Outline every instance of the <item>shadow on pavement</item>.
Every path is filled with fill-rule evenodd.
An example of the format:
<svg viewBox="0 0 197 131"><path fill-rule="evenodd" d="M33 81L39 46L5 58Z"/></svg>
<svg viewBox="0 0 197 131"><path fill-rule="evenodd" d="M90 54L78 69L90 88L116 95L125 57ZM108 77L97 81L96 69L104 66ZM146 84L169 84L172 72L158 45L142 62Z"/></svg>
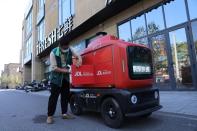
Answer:
<svg viewBox="0 0 197 131"><path fill-rule="evenodd" d="M147 128L151 127L151 129L153 125L159 125L164 122L163 121L163 120L157 117L154 116L156 115L151 115L151 116L147 118L135 117L126 117L122 126L118 129L116 130L138 129L143 130L146 126ZM104 122L100 114L101 113L98 113L86 111L81 115L77 117L80 117L88 121L92 121L98 123L100 125L104 124Z"/></svg>
<svg viewBox="0 0 197 131"><path fill-rule="evenodd" d="M37 115L32 119L35 124L39 124L47 122L46 121L47 116L45 115Z"/></svg>

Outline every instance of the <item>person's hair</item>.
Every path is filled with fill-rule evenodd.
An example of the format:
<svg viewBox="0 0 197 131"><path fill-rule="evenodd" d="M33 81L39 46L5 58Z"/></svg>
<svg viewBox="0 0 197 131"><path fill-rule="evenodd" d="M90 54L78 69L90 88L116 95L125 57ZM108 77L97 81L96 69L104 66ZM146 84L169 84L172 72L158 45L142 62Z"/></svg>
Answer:
<svg viewBox="0 0 197 131"><path fill-rule="evenodd" d="M59 42L58 46L59 44L59 47L63 47L65 45L69 46L69 44L67 43Z"/></svg>

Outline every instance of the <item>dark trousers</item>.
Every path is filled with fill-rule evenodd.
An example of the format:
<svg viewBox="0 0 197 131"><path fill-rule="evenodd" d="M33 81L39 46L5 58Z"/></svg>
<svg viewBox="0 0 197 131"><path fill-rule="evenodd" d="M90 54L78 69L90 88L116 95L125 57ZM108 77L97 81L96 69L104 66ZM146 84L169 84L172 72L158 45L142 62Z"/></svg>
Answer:
<svg viewBox="0 0 197 131"><path fill-rule="evenodd" d="M69 84L70 86L69 82L68 82L65 80L63 80L62 87L58 87L58 86L52 83L51 84L51 94L49 98L48 105L48 116L53 116L55 112L58 99L59 95L60 93L61 95L61 106L62 114L68 113L67 112L68 105L69 99L70 89Z"/></svg>

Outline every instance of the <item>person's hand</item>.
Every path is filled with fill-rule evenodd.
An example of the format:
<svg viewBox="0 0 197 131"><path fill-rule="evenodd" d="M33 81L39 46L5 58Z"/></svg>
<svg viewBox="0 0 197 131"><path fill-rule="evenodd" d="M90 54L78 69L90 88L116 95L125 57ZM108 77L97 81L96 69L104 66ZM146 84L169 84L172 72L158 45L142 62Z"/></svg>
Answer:
<svg viewBox="0 0 197 131"><path fill-rule="evenodd" d="M69 65L67 65L68 68L67 69L70 74L71 72L71 66Z"/></svg>
<svg viewBox="0 0 197 131"><path fill-rule="evenodd" d="M68 74L70 74L70 70L68 69L64 69L63 73Z"/></svg>

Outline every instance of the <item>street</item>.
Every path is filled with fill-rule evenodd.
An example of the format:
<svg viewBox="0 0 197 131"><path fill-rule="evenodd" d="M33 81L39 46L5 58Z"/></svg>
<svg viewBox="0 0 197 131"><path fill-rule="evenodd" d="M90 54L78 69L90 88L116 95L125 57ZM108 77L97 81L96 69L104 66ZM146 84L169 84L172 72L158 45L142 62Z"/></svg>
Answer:
<svg viewBox="0 0 197 131"><path fill-rule="evenodd" d="M48 97L44 96L27 93L13 90L14 91L0 91L0 131L55 131L53 130L60 131L110 131L117 130L126 131L154 131L152 130L159 131L197 131L197 117L190 115L171 113L167 113L160 111L155 112L151 117L143 119L141 118L127 118L122 128L118 129L112 129L106 126L103 122L101 117L99 113L86 112L80 116L76 116L76 119L65 120L61 119L61 114L59 102L56 112L55 117L55 123L51 125L48 125L45 123L46 119L47 107Z"/></svg>

